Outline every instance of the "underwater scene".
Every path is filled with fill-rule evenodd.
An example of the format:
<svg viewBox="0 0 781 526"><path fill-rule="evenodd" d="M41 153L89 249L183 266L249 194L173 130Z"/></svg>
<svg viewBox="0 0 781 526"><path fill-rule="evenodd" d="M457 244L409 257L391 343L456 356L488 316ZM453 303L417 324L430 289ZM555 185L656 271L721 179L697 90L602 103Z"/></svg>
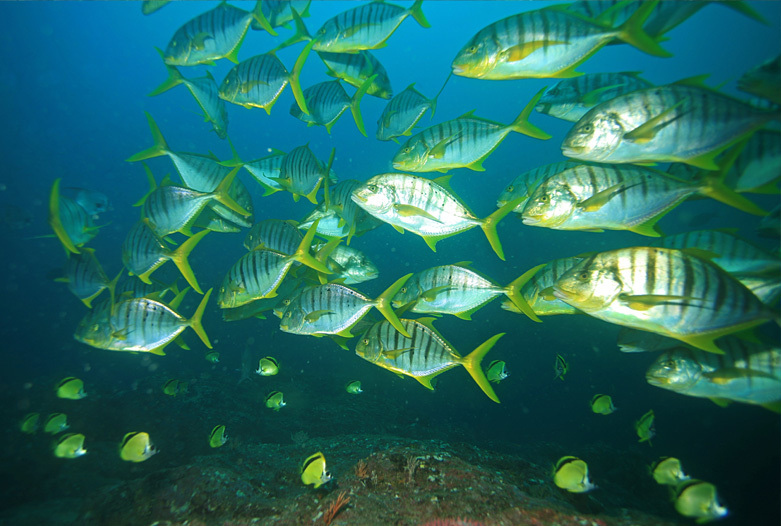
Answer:
<svg viewBox="0 0 781 526"><path fill-rule="evenodd" d="M3 363L0 375L0 415L5 442L0 451L0 525L174 525L623 526L713 524L762 526L781 524L781 218L781 3L745 1L373 1L2 2L0 97L4 103L4 171L0 179Z"/></svg>

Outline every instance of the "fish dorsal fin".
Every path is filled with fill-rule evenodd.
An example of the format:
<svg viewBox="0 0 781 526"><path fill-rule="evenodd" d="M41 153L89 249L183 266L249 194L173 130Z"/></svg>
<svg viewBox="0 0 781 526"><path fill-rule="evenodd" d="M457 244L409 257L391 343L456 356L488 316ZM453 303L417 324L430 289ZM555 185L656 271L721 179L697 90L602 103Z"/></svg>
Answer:
<svg viewBox="0 0 781 526"><path fill-rule="evenodd" d="M705 84L705 80L710 77L710 73L706 73L681 79L672 83L672 85L686 86L707 89L711 89Z"/></svg>
<svg viewBox="0 0 781 526"><path fill-rule="evenodd" d="M712 382L721 385L725 385L734 380L753 379L763 378L772 380L778 382L781 386L781 380L772 374L762 371L733 367L731 368L721 368L713 372L703 373L702 376L708 379Z"/></svg>
<svg viewBox="0 0 781 526"><path fill-rule="evenodd" d="M477 110L473 109L462 115L456 118L459 119L474 118L473 114Z"/></svg>
<svg viewBox="0 0 781 526"><path fill-rule="evenodd" d="M588 106L592 106L596 105L599 101L599 97L607 91L621 87L625 85L625 83L620 83L607 86L603 86L595 89L587 93L582 96L581 100L584 104Z"/></svg>

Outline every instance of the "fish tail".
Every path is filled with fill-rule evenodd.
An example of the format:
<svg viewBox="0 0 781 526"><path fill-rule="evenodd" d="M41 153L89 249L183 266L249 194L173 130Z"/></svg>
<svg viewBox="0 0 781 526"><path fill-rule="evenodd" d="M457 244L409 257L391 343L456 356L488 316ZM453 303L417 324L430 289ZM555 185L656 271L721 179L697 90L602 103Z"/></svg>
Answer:
<svg viewBox="0 0 781 526"><path fill-rule="evenodd" d="M526 272L509 284L505 293L512 303L523 313L536 322L541 322L541 321L520 292L522 288L545 264L541 264L534 267Z"/></svg>
<svg viewBox="0 0 781 526"><path fill-rule="evenodd" d="M235 212L244 216L249 216L250 214L233 199L229 194L229 190L240 168L236 167L228 174L218 186L213 193L214 199Z"/></svg>
<svg viewBox="0 0 781 526"><path fill-rule="evenodd" d="M232 156L229 160L221 161L217 164L228 167L240 167L245 164L240 158L236 149L230 138L226 136L231 150Z"/></svg>
<svg viewBox="0 0 781 526"><path fill-rule="evenodd" d="M488 240L491 246L500 259L505 260L503 249L496 229L498 222L511 212L519 203L523 198L519 198L507 203L489 216L481 221L480 225Z"/></svg>
<svg viewBox="0 0 781 526"><path fill-rule="evenodd" d="M340 238L335 238L330 240L327 244L318 250L316 255L316 259L321 262L327 266L327 262L330 255L337 246L341 243L342 239ZM328 281L322 274L318 274L318 278L321 284L326 284Z"/></svg>
<svg viewBox="0 0 781 526"><path fill-rule="evenodd" d="M407 339L411 337L399 320L392 307L392 299L412 275L410 272L396 281L377 298L375 307L379 310L392 326Z"/></svg>
<svg viewBox="0 0 781 526"><path fill-rule="evenodd" d="M190 286L199 294L203 294L188 260L188 257L194 248L207 233L211 232L208 230L204 230L195 234L189 238L183 243L172 253L170 258L177 267Z"/></svg>
<svg viewBox="0 0 781 526"><path fill-rule="evenodd" d="M661 47L658 42L644 31L643 26L648 18L657 7L658 1L651 2L643 2L626 22L617 28L617 38L622 41L650 55L661 57L670 57L673 55Z"/></svg>
<svg viewBox="0 0 781 526"><path fill-rule="evenodd" d="M143 205L146 200L157 188L157 184L151 171L151 170L146 163L142 163L146 174L149 185L149 189L145 195L135 203L131 206L135 207L139 207Z"/></svg>
<svg viewBox="0 0 781 526"><path fill-rule="evenodd" d="M757 21L765 25L770 25L768 21L760 14L756 11L745 1L727 0L722 0L719 5L722 5Z"/></svg>
<svg viewBox="0 0 781 526"><path fill-rule="evenodd" d="M167 91L176 86L184 82L184 78L183 76L176 67L164 63L169 75L169 77L147 96L155 96ZM163 51L156 47L155 48L161 57L165 57Z"/></svg>
<svg viewBox="0 0 781 526"><path fill-rule="evenodd" d="M412 16L422 27L426 28L430 28L431 26L427 20L422 10L422 6L423 0L416 0L413 5L410 7L409 11Z"/></svg>
<svg viewBox="0 0 781 526"><path fill-rule="evenodd" d="M735 159L742 148L740 145L727 154L721 164L718 171L712 172L705 172L701 181L700 193L727 205L753 215L760 216L767 216L769 213L750 200L736 192L725 183L726 177Z"/></svg>
<svg viewBox="0 0 781 526"><path fill-rule="evenodd" d="M252 14L254 18L262 28L273 36L279 35L273 30L268 20L265 16L262 11L262 4L261 0L258 0Z"/></svg>
<svg viewBox="0 0 781 526"><path fill-rule="evenodd" d="M267 53L274 53L279 50L303 41L310 41L312 38L307 29L301 17L309 16L308 9L308 5L303 13L299 14L296 9L291 6L291 12L295 26L295 32L292 36Z"/></svg>
<svg viewBox="0 0 781 526"><path fill-rule="evenodd" d="M301 111L307 115L310 114L303 92L300 82L300 75L307 58L315 42L314 40L311 40L304 48L295 63L289 78L289 82L295 99Z"/></svg>
<svg viewBox="0 0 781 526"><path fill-rule="evenodd" d="M167 304L171 309L176 310L178 309L187 293L191 289L188 287L177 293L173 299Z"/></svg>
<svg viewBox="0 0 781 526"><path fill-rule="evenodd" d="M324 274L331 274L333 273L323 262L319 261L310 254L310 248L319 223L319 218L310 227L295 252L291 257L295 260L315 270Z"/></svg>
<svg viewBox="0 0 781 526"><path fill-rule="evenodd" d="M124 274L125 267L123 266L115 277L107 284L107 288L109 291L111 305L113 306L115 302L115 296L116 286L120 278Z"/></svg>
<svg viewBox="0 0 781 526"><path fill-rule="evenodd" d="M210 288L203 297L196 311L190 320L188 320L188 325L194 330L201 340L209 349L213 348L205 331L202 325L202 318L206 305L213 290Z"/></svg>
<svg viewBox="0 0 781 526"><path fill-rule="evenodd" d="M352 98L350 108L354 119L359 131L365 136L367 136L360 108L360 101L371 86L378 74L375 74L364 81Z"/></svg>
<svg viewBox="0 0 781 526"><path fill-rule="evenodd" d="M67 251L76 254L80 254L79 249L73 243L64 227L61 220L59 202L60 204L60 197L59 190L61 177L54 181L50 195L48 222L55 234Z"/></svg>
<svg viewBox="0 0 781 526"><path fill-rule="evenodd" d="M151 147L135 154L127 159L125 160L128 162L134 162L164 155L169 151L168 146L159 128L149 113L145 111L152 136L154 145Z"/></svg>
<svg viewBox="0 0 781 526"><path fill-rule="evenodd" d="M546 140L551 138L551 135L545 132L527 121L529 117L546 90L548 90L546 86L537 93L521 112L515 120L510 125L511 130L537 139Z"/></svg>
<svg viewBox="0 0 781 526"><path fill-rule="evenodd" d="M481 362L484 357L492 348L495 344L505 333L500 333L495 335L483 343L468 355L463 358L462 364L478 385L488 397L496 403L500 402L491 385L484 373L481 366Z"/></svg>

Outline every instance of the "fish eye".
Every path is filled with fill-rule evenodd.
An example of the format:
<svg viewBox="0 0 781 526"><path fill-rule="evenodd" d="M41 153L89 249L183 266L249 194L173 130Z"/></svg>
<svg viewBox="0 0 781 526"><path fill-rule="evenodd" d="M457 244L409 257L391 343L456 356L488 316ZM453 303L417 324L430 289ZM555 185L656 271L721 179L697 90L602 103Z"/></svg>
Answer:
<svg viewBox="0 0 781 526"><path fill-rule="evenodd" d="M543 195L540 199L541 202L546 203L549 201L549 196L547 195Z"/></svg>
<svg viewBox="0 0 781 526"><path fill-rule="evenodd" d="M367 188L372 192L376 192L377 190L377 186L373 184L369 184Z"/></svg>
<svg viewBox="0 0 781 526"><path fill-rule="evenodd" d="M585 281L589 279L589 277L590 277L588 272L584 271L585 272L581 272L578 276L578 278Z"/></svg>
<svg viewBox="0 0 781 526"><path fill-rule="evenodd" d="M477 52L478 47L477 45L474 45L470 46L466 49L467 53L473 53Z"/></svg>
<svg viewBox="0 0 781 526"><path fill-rule="evenodd" d="M593 130L593 125L591 124L586 124L582 126L581 131L585 133L591 133Z"/></svg>
<svg viewBox="0 0 781 526"><path fill-rule="evenodd" d="M511 185L507 187L506 191L512 193L514 190L514 185Z"/></svg>
<svg viewBox="0 0 781 526"><path fill-rule="evenodd" d="M410 147L406 147L402 149L402 152L404 153L408 153L412 150L411 149Z"/></svg>
<svg viewBox="0 0 781 526"><path fill-rule="evenodd" d="M407 287L402 287L400 290L400 292L405 293L407 292Z"/></svg>
<svg viewBox="0 0 781 526"><path fill-rule="evenodd" d="M331 474L330 471L326 471L325 470L324 475L326 478L331 478Z"/></svg>
<svg viewBox="0 0 781 526"><path fill-rule="evenodd" d="M364 338L362 341L362 344L365 345L369 345L369 340L368 338Z"/></svg>
<svg viewBox="0 0 781 526"><path fill-rule="evenodd" d="M97 324L95 324L91 326L90 329L91 332L98 332L99 328L99 325Z"/></svg>

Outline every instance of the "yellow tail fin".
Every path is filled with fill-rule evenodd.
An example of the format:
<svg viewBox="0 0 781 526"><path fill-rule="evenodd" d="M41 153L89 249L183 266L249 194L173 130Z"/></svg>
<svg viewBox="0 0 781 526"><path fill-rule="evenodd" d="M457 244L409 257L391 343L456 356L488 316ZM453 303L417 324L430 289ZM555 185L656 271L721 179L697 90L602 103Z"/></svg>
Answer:
<svg viewBox="0 0 781 526"><path fill-rule="evenodd" d="M203 314L205 310L206 305L213 290L210 288L206 293L200 303L194 315L188 321L188 325L194 330L201 340L209 349L213 348L205 331L201 323Z"/></svg>
<svg viewBox="0 0 781 526"><path fill-rule="evenodd" d="M491 385L484 373L481 367L481 362L484 357L492 348L495 344L506 333L500 333L487 340L468 355L463 358L462 364L478 385L488 397L496 403L500 402Z"/></svg>

